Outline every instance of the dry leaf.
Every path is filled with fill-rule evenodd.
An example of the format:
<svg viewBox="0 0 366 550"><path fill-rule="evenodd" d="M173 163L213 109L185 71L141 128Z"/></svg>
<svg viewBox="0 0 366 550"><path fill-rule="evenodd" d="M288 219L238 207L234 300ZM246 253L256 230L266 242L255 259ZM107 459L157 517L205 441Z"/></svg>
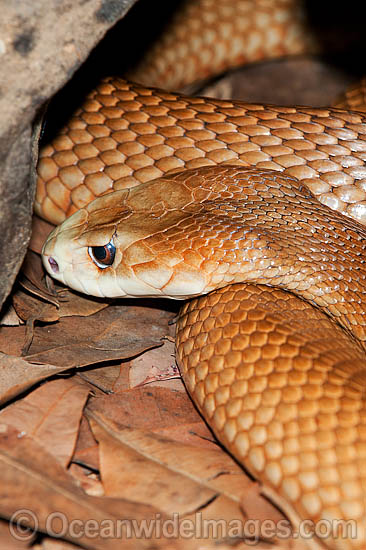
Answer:
<svg viewBox="0 0 366 550"><path fill-rule="evenodd" d="M99 470L99 461L98 446L90 427L89 423L85 417L83 416L81 420L79 432L73 457L72 458L73 462L84 465L90 469L95 471Z"/></svg>
<svg viewBox="0 0 366 550"><path fill-rule="evenodd" d="M76 315L82 317L91 315L110 306L110 302L105 299L85 295L81 295L71 290L67 289L68 290L63 289L62 297L60 297L59 306L59 314L60 318L72 316Z"/></svg>
<svg viewBox="0 0 366 550"><path fill-rule="evenodd" d="M53 365L36 365L28 362L18 357L10 356L0 352L0 405L4 404L42 380L68 369L68 367L57 367Z"/></svg>
<svg viewBox="0 0 366 550"><path fill-rule="evenodd" d="M303 550L307 548L306 541L291 537L291 524L281 512L267 501L260 493L260 486L249 478L238 464L225 452L219 449L206 449L178 443L147 431L131 428L112 421L101 413L92 412L87 408L86 413L100 447L100 464L101 476L106 495L127 498L133 494L136 501L149 502L160 509L167 510L179 521L189 521L194 530L194 539L199 548L228 547L243 550L253 546L260 549L273 548L278 544L280 548ZM209 534L214 530L215 536L204 536L202 541L202 525L206 526ZM278 525L280 536L276 539L274 534ZM239 524L242 535L236 535Z"/></svg>
<svg viewBox="0 0 366 550"><path fill-rule="evenodd" d="M106 424L100 417L88 415L94 435L99 443L100 457L100 467L102 482L107 496L128 498L141 503L149 502L157 508L168 514L172 511L179 514L184 515L200 508L215 497L215 491L184 474L184 464L179 471L171 470L163 464L146 454L140 452L124 442L123 431L114 427L111 423Z"/></svg>
<svg viewBox="0 0 366 550"><path fill-rule="evenodd" d="M0 412L0 423L14 427L21 433L38 442L65 467L69 464L74 450L83 408L89 393L90 388L75 377L71 379L51 381L38 388L21 400L11 405L4 410Z"/></svg>
<svg viewBox="0 0 366 550"><path fill-rule="evenodd" d="M18 532L18 537L13 534L10 524L4 520L0 520L0 548L6 550L25 550L29 549L29 545L35 537L31 533L29 538L27 532L23 538L21 534L22 533Z"/></svg>
<svg viewBox="0 0 366 550"><path fill-rule="evenodd" d="M84 318L81 324L79 317L69 317L61 319L58 323L45 328L37 327L35 331L35 336L27 358L32 361L41 362L51 359L52 363L58 365L80 366L92 364L97 362L127 358L134 356L146 349L160 344L162 338L165 334L168 321L172 314L159 312L158 317L153 309L137 306L113 305L91 316Z"/></svg>
<svg viewBox="0 0 366 550"><path fill-rule="evenodd" d="M93 368L83 372L79 372L79 376L103 392L108 393L113 393L123 371L127 368L125 363L120 364L116 365L110 365L105 367L101 367Z"/></svg>
<svg viewBox="0 0 366 550"><path fill-rule="evenodd" d="M59 319L58 307L52 303L46 302L37 297L33 296L19 287L12 295L12 299L14 308L19 317L24 321L32 320L33 322L38 320L44 322L53 322Z"/></svg>
<svg viewBox="0 0 366 550"><path fill-rule="evenodd" d="M207 522L224 521L229 527L235 520L244 526L247 519L241 505L243 496L252 483L239 466L225 453L218 449L204 449L181 444L145 431L133 429L114 423L101 414L86 412L94 434L99 443L101 476L106 495L115 497L132 498L138 502L149 502L159 509L179 517L179 521L186 519L196 526L203 520ZM228 528L227 533L218 534L215 543L227 542L231 544L247 541L230 537ZM278 521L281 517L276 511L272 521ZM227 484L217 483L224 475Z"/></svg>
<svg viewBox="0 0 366 550"><path fill-rule="evenodd" d="M131 360L129 373L130 385L131 388L148 384L157 386L162 385L161 382L164 382L163 386L166 388L175 389L186 392L175 360L175 343L170 341L165 341L163 345L159 348L153 349L146 352ZM169 384L165 384L167 380L171 380Z"/></svg>
<svg viewBox="0 0 366 550"><path fill-rule="evenodd" d="M198 446L215 447L214 438L194 406L187 394L179 391L156 387L145 386L140 388L135 388L122 394L105 396L91 399L88 405L90 411L103 414L104 411L108 411L108 416L111 420L126 425L151 431L179 441L184 441Z"/></svg>
<svg viewBox="0 0 366 550"><path fill-rule="evenodd" d="M156 519L157 515L164 518L163 514L148 505L137 504L123 499L116 499L93 497L87 495L73 483L72 479L55 459L33 440L26 437L19 437L19 431L7 426L0 435L0 462L2 474L2 482L0 488L0 513L2 517L15 520L18 514L22 522L43 532L49 532L52 527L51 534L62 529L63 538L82 545L87 549L116 550L136 550L136 538L103 536L103 528L108 521L109 529L114 529L115 536L119 518L141 525L143 521ZM184 548L178 540L149 539L143 537L138 540L138 548L152 550L169 548L169 550ZM70 527L72 520L78 520L77 534L81 535L75 539L75 532ZM93 521L95 537L88 536L87 526ZM57 518L50 520L51 514L56 514ZM28 510L28 514L23 511Z"/></svg>
<svg viewBox="0 0 366 550"><path fill-rule="evenodd" d="M113 305L82 320L77 316L63 318L58 322L51 325L35 327L33 341L26 358L33 363L50 363L63 368L88 365L108 361L132 357L149 348L161 345L161 341L168 329L167 324L172 317L172 313L141 306ZM0 333L0 349L5 353L20 355L24 339L24 327L3 327Z"/></svg>

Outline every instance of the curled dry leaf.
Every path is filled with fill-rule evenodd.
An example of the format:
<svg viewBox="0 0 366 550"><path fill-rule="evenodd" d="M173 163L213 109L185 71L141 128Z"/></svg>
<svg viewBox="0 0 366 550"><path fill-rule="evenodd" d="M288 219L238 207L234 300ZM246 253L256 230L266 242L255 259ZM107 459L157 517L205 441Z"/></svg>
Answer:
<svg viewBox="0 0 366 550"><path fill-rule="evenodd" d="M62 299L60 299L59 306L59 317L79 316L84 317L92 315L106 308L110 305L110 302L99 298L85 295L81 295L71 290L67 290L63 289Z"/></svg>
<svg viewBox="0 0 366 550"><path fill-rule="evenodd" d="M168 329L168 322L172 315L168 312L141 306L114 305L83 319L82 324L77 316L63 318L51 325L35 327L33 340L25 359L33 363L48 363L65 368L77 367L109 361L133 357L146 349L161 345L161 341ZM20 355L24 337L24 327L3 327L0 336L0 351Z"/></svg>
<svg viewBox="0 0 366 550"><path fill-rule="evenodd" d="M0 520L0 548L6 550L29 550L30 546L29 545L35 537L35 535L30 534L29 538L24 536L25 541L20 538L16 538L12 533L12 530L8 522L4 520ZM32 550L34 548L32 544Z"/></svg>
<svg viewBox="0 0 366 550"><path fill-rule="evenodd" d="M14 308L17 314L22 320L27 322L32 321L53 322L59 319L58 307L52 303L47 302L39 298L34 296L21 288L19 288L12 294L12 300Z"/></svg>
<svg viewBox="0 0 366 550"><path fill-rule="evenodd" d="M89 424L89 423L84 415L81 419L80 427L75 449L72 459L74 463L83 465L91 470L99 471L99 462L98 445L94 437Z"/></svg>
<svg viewBox="0 0 366 550"><path fill-rule="evenodd" d="M215 492L203 484L191 479L188 475L184 475L184 464L179 471L169 469L165 464L161 464L159 460L155 460L149 453L144 453L134 449L134 444L129 445L125 443L123 429L113 429L113 424L105 422L96 416L88 415L94 435L99 443L101 477L106 495L114 497L122 496L142 503L149 502L159 509L167 513L172 511L183 516L192 511L201 508L215 496Z"/></svg>
<svg viewBox="0 0 366 550"><path fill-rule="evenodd" d="M37 365L28 362L18 357L10 356L0 352L0 405L3 405L39 382L65 370L69 367L57 367L49 364Z"/></svg>
<svg viewBox="0 0 366 550"><path fill-rule="evenodd" d="M242 526L245 534L245 524L248 519L241 504L245 495L253 483L232 458L220 449L211 449L195 447L179 443L149 432L128 427L112 421L104 415L86 410L94 434L99 443L101 476L106 496L132 498L137 502L148 502L167 513L173 514L179 522L187 519L195 529L196 544L203 534L201 526L218 524L216 532L212 531L212 542L219 544L244 544L239 548L247 548L252 542L249 537L254 534L247 531L248 541L244 535L234 535L234 524ZM268 509L268 517L274 522L287 520L276 510ZM256 519L256 511L252 510L251 520ZM263 497L258 496L258 504L262 504Z"/></svg>
<svg viewBox="0 0 366 550"><path fill-rule="evenodd" d="M162 386L186 392L175 360L175 344L169 340L165 340L162 346L148 351L131 360L129 372L130 387L145 386L143 385L156 386ZM170 380L169 384L166 383Z"/></svg>
<svg viewBox="0 0 366 550"><path fill-rule="evenodd" d="M112 393L116 391L116 387L118 384L121 378L125 376L124 370L128 370L126 363L115 365L111 365L104 367L98 366L94 368L89 369L83 372L79 372L79 376L84 380L88 382L92 385L100 390L105 393Z"/></svg>
<svg viewBox="0 0 366 550"><path fill-rule="evenodd" d="M52 363L73 366L82 366L104 361L128 358L142 352L144 350L159 345L165 333L170 314L159 312L158 316L155 310L137 306L113 305L85 319L82 324L77 317L68 317L60 320L57 324L50 326L45 330L37 328L32 346L29 351L28 359L33 361L44 362L51 359Z"/></svg>
<svg viewBox="0 0 366 550"><path fill-rule="evenodd" d="M111 395L91 399L88 404L88 410L102 415L108 410L108 417L113 421L132 427L151 431L181 442L188 442L193 445L209 447L216 447L213 436L187 394L183 392L160 387L143 386L122 392L117 395Z"/></svg>
<svg viewBox="0 0 366 550"><path fill-rule="evenodd" d="M69 464L74 449L83 408L90 390L77 376L70 379L54 380L38 388L21 400L14 403L0 412L0 423L16 428L19 432L36 441L41 445L65 467Z"/></svg>
<svg viewBox="0 0 366 550"><path fill-rule="evenodd" d="M164 514L150 506L118 498L94 497L87 495L75 485L72 479L64 470L57 460L35 441L27 437L19 437L19 432L13 428L2 425L0 433L0 464L2 475L2 482L0 486L0 515L5 518L15 518L21 509L30 512L22 515L22 523L42 532L62 530L63 539L80 544L86 549L117 550L136 550L136 538L123 536L127 531L120 532L122 519L126 529L132 529L132 533L147 522L155 521L157 516L164 519ZM179 540L166 540L156 537L153 529L150 537L142 536L138 541L138 549L145 550L167 549L172 550L183 548ZM93 536L88 536L88 525L94 525ZM78 522L76 531L71 528L73 519ZM185 541L184 548L190 547L189 541ZM52 521L52 514L56 514L58 519Z"/></svg>

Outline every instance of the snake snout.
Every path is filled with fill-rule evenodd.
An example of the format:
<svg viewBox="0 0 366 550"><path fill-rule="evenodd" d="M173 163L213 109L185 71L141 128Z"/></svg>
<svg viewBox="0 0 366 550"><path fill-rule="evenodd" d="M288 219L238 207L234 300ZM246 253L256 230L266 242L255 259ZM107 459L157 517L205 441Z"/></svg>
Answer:
<svg viewBox="0 0 366 550"><path fill-rule="evenodd" d="M65 273L69 268L72 261L72 248L69 243L67 247L65 246L64 237L64 233L61 232L59 227L53 230L48 237L42 249L42 260L44 267L49 275L64 283L63 278Z"/></svg>
<svg viewBox="0 0 366 550"><path fill-rule="evenodd" d="M57 274L59 271L59 266L57 262L53 257L49 257L48 260L48 262L53 273Z"/></svg>

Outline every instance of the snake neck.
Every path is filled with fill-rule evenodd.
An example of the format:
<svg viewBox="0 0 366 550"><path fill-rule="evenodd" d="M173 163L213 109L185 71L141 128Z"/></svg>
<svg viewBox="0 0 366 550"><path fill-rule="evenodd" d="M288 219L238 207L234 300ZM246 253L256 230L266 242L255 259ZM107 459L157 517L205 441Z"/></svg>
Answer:
<svg viewBox="0 0 366 550"><path fill-rule="evenodd" d="M200 193L206 192L206 197L198 203L189 203L176 213L177 217L170 222L167 228L143 241L152 252L163 251L167 254L179 252L185 263L195 264L206 277L205 293L233 283L251 282L287 290L316 306L334 320L358 341L362 348L366 350L366 270L364 262L366 231L363 226L326 207L320 206L316 198L297 181L268 171L258 172L241 168L218 167L201 169L200 174L204 174L208 181L200 182ZM178 263L177 269L183 270L183 265ZM164 263L164 252L159 259Z"/></svg>
<svg viewBox="0 0 366 550"><path fill-rule="evenodd" d="M287 290L315 306L332 319L357 341L362 349L366 351L366 294L364 285L366 273L362 256L357 254L350 259L344 252L343 240L340 235L331 250L325 247L321 232L315 237L311 234L301 234L297 231L293 232L272 227L268 224L267 228L244 231L243 237L229 250L225 250L226 262L221 262L217 269L212 271L209 286L209 291L224 287L229 283L249 282ZM344 230L342 237L348 239L348 233Z"/></svg>

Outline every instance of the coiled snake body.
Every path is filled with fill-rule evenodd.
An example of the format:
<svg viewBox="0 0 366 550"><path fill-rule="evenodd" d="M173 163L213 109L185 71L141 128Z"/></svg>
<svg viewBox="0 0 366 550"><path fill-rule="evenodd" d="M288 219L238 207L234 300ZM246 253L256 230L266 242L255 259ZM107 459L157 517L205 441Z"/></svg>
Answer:
<svg viewBox="0 0 366 550"><path fill-rule="evenodd" d="M182 308L177 327L177 357L188 388L199 409L220 440L262 484L267 494L287 512L295 524L304 518L330 521L333 535L322 542L329 548L365 548L366 492L366 412L365 389L366 306L364 254L366 231L359 222L364 220L364 171L366 120L361 113L327 109L270 107L187 97L137 86L120 79L107 79L93 92L60 136L43 151L39 167L38 212L55 222L82 207L51 233L43 250L45 267L51 275L75 289L99 296L168 296L179 299L200 295ZM346 540L338 535L338 520L353 520L356 532ZM118 190L91 201L98 194L108 192L112 186ZM327 205L343 210L349 217L329 209Z"/></svg>

